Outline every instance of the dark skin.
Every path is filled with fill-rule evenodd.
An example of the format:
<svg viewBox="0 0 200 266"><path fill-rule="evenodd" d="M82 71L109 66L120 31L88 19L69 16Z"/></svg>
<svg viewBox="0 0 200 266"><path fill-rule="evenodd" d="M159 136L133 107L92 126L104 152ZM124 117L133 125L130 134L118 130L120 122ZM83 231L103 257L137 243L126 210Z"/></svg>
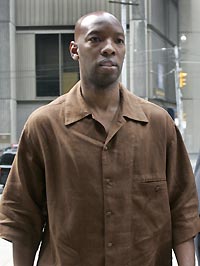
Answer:
<svg viewBox="0 0 200 266"><path fill-rule="evenodd" d="M77 22L75 30L75 41L70 43L70 51L73 59L79 61L82 93L92 112L94 118L102 124L106 132L108 132L119 106L120 97L119 92L119 82L118 80L120 75L125 53L124 33L121 25L117 19L109 13L101 12L96 12L82 18Z"/></svg>
<svg viewBox="0 0 200 266"><path fill-rule="evenodd" d="M89 106L95 119L100 123L101 123L107 133L108 133L114 119L119 106L120 99L119 88L119 78L125 53L124 34L121 24L113 15L105 12L95 12L82 17L77 23L75 29L75 41L72 41L70 45L70 52L73 59L79 61L82 95ZM174 248L178 263L179 266L195 266L194 245L193 239L190 239L178 245ZM14 266L32 266L36 251L31 248L26 246L22 243L13 243L13 250Z"/></svg>

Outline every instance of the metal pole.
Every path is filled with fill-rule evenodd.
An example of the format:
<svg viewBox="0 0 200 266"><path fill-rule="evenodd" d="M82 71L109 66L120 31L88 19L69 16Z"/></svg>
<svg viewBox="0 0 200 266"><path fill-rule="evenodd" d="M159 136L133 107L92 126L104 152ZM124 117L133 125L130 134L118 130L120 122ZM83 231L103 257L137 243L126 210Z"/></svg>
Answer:
<svg viewBox="0 0 200 266"><path fill-rule="evenodd" d="M109 3L118 4L122 5L121 6L121 23L124 30L125 38L125 47L127 47L127 42L126 38L127 30L127 15L126 17L127 11L126 6L133 6L133 5L137 6L140 4L135 2L125 0L119 1L114 0L110 0ZM122 69L122 75L121 73L122 81L123 85L127 88L127 61L126 54L124 60L124 61Z"/></svg>

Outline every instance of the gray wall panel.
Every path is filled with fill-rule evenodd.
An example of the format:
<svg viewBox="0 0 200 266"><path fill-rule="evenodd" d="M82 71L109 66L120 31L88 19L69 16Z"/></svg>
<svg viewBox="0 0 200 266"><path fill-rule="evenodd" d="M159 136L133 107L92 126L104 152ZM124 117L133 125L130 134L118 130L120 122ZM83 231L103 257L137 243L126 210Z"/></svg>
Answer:
<svg viewBox="0 0 200 266"><path fill-rule="evenodd" d="M10 68L10 59L9 61L10 55L10 47L9 42L10 44L10 38L9 23L0 22L0 43L1 47L0 52L0 98L9 98L11 94L10 87L11 80L10 79L10 73L11 75Z"/></svg>
<svg viewBox="0 0 200 266"><path fill-rule="evenodd" d="M14 0L1 0L0 3L0 148L3 146L15 141L16 131L16 121L15 117L16 111L16 98L15 76L16 72L15 65L15 27L14 4Z"/></svg>
<svg viewBox="0 0 200 266"><path fill-rule="evenodd" d="M180 14L179 22L180 20L179 28L180 32L184 32L193 31L193 32L198 31L200 30L199 28L200 22L200 15L199 17L200 11L200 1L198 0L189 0L191 1L186 0L182 0L180 2L179 0Z"/></svg>
<svg viewBox="0 0 200 266"><path fill-rule="evenodd" d="M16 39L16 58L17 62L16 71L16 84L17 96L17 100L34 100L35 98L35 35L30 33L31 34L23 33L18 33Z"/></svg>
<svg viewBox="0 0 200 266"><path fill-rule="evenodd" d="M10 9L9 11L10 7L9 2L8 0L1 0L0 3L1 16L0 17L0 22L2 21L6 21L6 22L10 20Z"/></svg>
<svg viewBox="0 0 200 266"><path fill-rule="evenodd" d="M10 133L10 100L4 100L0 99L0 134L5 133Z"/></svg>
<svg viewBox="0 0 200 266"><path fill-rule="evenodd" d="M169 39L175 43L178 43L178 38L177 34L178 30L178 16L177 12L178 12L177 8L173 2L171 0L169 3L169 10L168 14L169 18L169 27L168 32L169 30L168 34Z"/></svg>
<svg viewBox="0 0 200 266"><path fill-rule="evenodd" d="M101 10L106 10L120 17L120 5L116 4L112 4L107 0L56 0L58 1L52 0L16 0L16 22L17 26L31 26L54 25L74 25L77 19L84 14L92 11Z"/></svg>
<svg viewBox="0 0 200 266"><path fill-rule="evenodd" d="M165 9L166 1L164 0L149 0L148 5L149 3L149 10L148 23L153 25L155 27L161 32L162 32L164 35L166 31L165 18Z"/></svg>

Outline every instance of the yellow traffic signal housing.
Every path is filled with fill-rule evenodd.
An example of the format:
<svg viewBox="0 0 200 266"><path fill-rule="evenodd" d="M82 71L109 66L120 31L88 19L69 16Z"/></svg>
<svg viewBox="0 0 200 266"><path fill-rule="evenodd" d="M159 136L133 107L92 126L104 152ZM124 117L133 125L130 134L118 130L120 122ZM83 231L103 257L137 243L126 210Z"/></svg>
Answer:
<svg viewBox="0 0 200 266"><path fill-rule="evenodd" d="M179 87L181 88L185 86L186 84L186 79L187 73L183 72L180 72L179 75Z"/></svg>

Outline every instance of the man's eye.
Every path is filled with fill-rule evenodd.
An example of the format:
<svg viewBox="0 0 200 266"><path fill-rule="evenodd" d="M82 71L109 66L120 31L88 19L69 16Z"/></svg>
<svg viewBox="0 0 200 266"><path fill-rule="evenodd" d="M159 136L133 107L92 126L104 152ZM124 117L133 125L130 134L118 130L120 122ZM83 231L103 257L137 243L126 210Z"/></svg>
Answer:
<svg viewBox="0 0 200 266"><path fill-rule="evenodd" d="M125 43L124 39L119 38L118 40L117 38L117 43L120 44L124 44Z"/></svg>
<svg viewBox="0 0 200 266"><path fill-rule="evenodd" d="M93 43L100 42L102 40L98 37L92 37L88 40Z"/></svg>

